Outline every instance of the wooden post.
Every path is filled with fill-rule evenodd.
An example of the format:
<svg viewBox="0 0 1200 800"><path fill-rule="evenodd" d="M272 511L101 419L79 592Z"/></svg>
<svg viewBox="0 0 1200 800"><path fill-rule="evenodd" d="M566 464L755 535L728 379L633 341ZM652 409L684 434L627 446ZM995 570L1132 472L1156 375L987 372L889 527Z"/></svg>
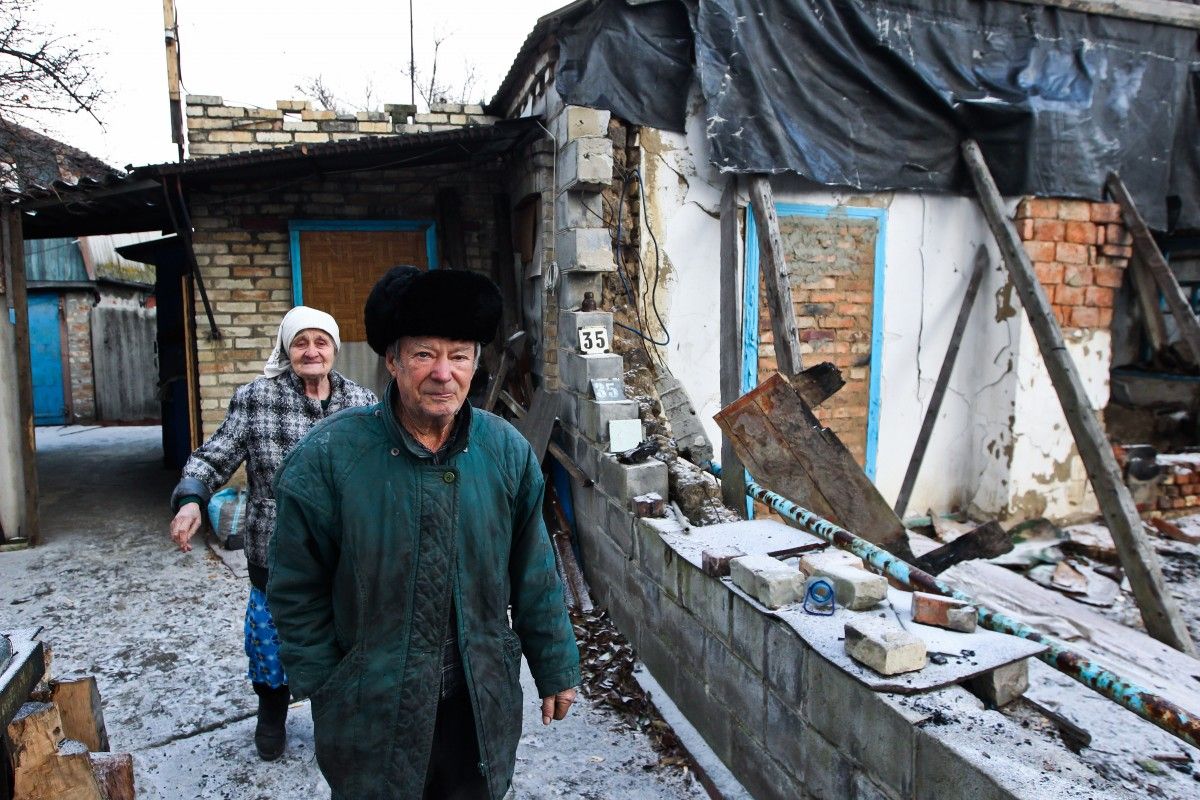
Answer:
<svg viewBox="0 0 1200 800"><path fill-rule="evenodd" d="M1111 447L1089 402L1048 301L1014 225L1006 215L1002 199L977 144L969 139L963 144L962 151L985 214L1027 315L1068 423L1138 604L1147 631L1156 638L1186 653L1195 655L1195 648L1173 599L1165 589L1156 553L1144 536L1142 523L1132 498L1122 479Z"/></svg>
<svg viewBox="0 0 1200 800"><path fill-rule="evenodd" d="M765 175L753 175L750 180L751 207L755 217L760 253L761 272L766 288L777 363L779 372L789 379L802 370L797 326L787 266L783 251L782 241L770 183Z"/></svg>
<svg viewBox="0 0 1200 800"><path fill-rule="evenodd" d="M467 269L465 242L463 231L462 205L459 193L456 189L448 187L438 191L436 198L438 236L442 246L439 254L442 261L438 267L462 270Z"/></svg>
<svg viewBox="0 0 1200 800"><path fill-rule="evenodd" d="M943 363L934 387L895 506L895 512L898 517L903 518L931 436L956 360L968 319L988 263L986 248L981 244L976 253L973 271L960 307Z"/></svg>
<svg viewBox="0 0 1200 800"><path fill-rule="evenodd" d="M0 209L0 222L10 284L8 288L15 317L15 343L18 384L18 399L22 429L21 450L25 507L19 535L26 538L30 546L38 545L40 538L38 505L39 500L34 419L31 358L29 333L28 304L24 259L24 244L20 211L6 205Z"/></svg>
<svg viewBox="0 0 1200 800"><path fill-rule="evenodd" d="M184 147L186 139L184 131L184 118L181 97L181 74L180 67L177 18L174 0L163 0L164 24L164 39L166 51L166 59L171 125L172 142L177 145L178 159L181 163L184 159Z"/></svg>
<svg viewBox="0 0 1200 800"><path fill-rule="evenodd" d="M1167 263L1127 189L1117 173L1112 171L1107 178L1106 189L1121 208L1122 217L1133 238L1133 249L1142 266L1149 272L1162 295L1171 313L1184 346L1193 365L1200 366L1200 325L1172 270Z"/></svg>
<svg viewBox="0 0 1200 800"><path fill-rule="evenodd" d="M720 202L720 273L719 296L720 318L720 394L722 407L728 406L741 395L742 360L742 320L744 304L740 289L739 272L739 254L741 241L737 203L737 176L731 175L726 178ZM721 486L724 505L740 514L745 515L746 503L744 467L737 456L730 437L723 434L720 459L722 469Z"/></svg>
<svg viewBox="0 0 1200 800"><path fill-rule="evenodd" d="M1145 329L1155 356L1162 354L1168 341L1163 315L1158 303L1158 290L1151 275L1141 262L1139 254L1135 251L1129 262L1128 268L1134 288L1134 292Z"/></svg>

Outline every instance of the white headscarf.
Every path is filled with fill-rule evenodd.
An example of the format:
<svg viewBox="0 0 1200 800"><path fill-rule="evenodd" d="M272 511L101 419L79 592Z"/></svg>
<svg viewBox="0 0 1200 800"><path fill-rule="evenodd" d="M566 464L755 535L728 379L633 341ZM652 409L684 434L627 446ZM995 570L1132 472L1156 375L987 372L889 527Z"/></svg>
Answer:
<svg viewBox="0 0 1200 800"><path fill-rule="evenodd" d="M289 354L291 343L299 332L308 329L318 329L331 336L336 352L340 351L340 331L337 323L330 314L307 306L297 306L290 310L284 317L280 324L275 347L264 368L264 376L275 377L290 370L291 366Z"/></svg>

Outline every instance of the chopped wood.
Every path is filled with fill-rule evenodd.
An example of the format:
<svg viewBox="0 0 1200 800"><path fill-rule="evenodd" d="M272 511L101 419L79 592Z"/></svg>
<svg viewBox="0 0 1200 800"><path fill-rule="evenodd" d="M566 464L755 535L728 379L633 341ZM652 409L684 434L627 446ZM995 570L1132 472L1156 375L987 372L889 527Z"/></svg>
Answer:
<svg viewBox="0 0 1200 800"><path fill-rule="evenodd" d="M722 410L715 417L726 436L731 438L738 454L761 485L835 522L861 537L906 560L911 559L906 532L901 522L836 435L821 425L794 387L780 374L776 374L755 389Z"/></svg>
<svg viewBox="0 0 1200 800"><path fill-rule="evenodd" d="M64 739L61 717L57 708L52 703L32 702L22 705L16 715L7 727L7 733L11 747L13 766L16 771L32 769L45 762L56 754L58 743Z"/></svg>
<svg viewBox="0 0 1200 800"><path fill-rule="evenodd" d="M1115 542L1147 630L1158 639L1192 656L1197 650L1174 599L1165 588L1159 560L1143 531L1142 521L1119 468L1112 449L1077 372L1049 302L977 143L970 139L961 146L965 163L974 183L982 207L1028 319L1105 520Z"/></svg>
<svg viewBox="0 0 1200 800"><path fill-rule="evenodd" d="M916 565L927 572L936 575L956 564L966 560L994 558L1009 552L1013 549L1013 542L1008 533L995 521L990 521L969 532L956 537L947 544L927 554L917 561Z"/></svg>
<svg viewBox="0 0 1200 800"><path fill-rule="evenodd" d="M89 676L78 680L50 682L52 702L59 708L62 724L63 734L68 738L80 741L92 752L106 752L110 749L100 696L95 677Z"/></svg>
<svg viewBox="0 0 1200 800"><path fill-rule="evenodd" d="M31 769L15 769L13 779L13 800L107 800L94 773L87 748L80 742L68 739L60 744L55 754L41 764Z"/></svg>
<svg viewBox="0 0 1200 800"><path fill-rule="evenodd" d="M105 800L135 800L134 770L132 756L127 753L91 753L89 757L94 775L100 787Z"/></svg>

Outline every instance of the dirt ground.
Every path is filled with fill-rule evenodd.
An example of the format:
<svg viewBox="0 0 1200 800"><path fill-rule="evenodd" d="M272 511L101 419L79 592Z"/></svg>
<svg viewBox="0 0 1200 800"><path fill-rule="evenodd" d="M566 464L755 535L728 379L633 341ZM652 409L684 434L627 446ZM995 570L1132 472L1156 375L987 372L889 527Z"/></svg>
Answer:
<svg viewBox="0 0 1200 800"><path fill-rule="evenodd" d="M313 754L312 726L307 703L295 704L289 719L287 754L271 765L258 760L252 746L255 699L246 680L241 628L248 582L235 576L204 546L185 554L172 547L167 535L169 493L177 476L162 467L158 427L99 428L67 427L38 429L43 544L31 550L0 554L0 630L38 625L54 652L53 672L57 677L97 676L112 750L133 752L139 800L329 798L329 790L318 771ZM645 736L628 730L614 713L580 698L567 721L542 728L533 684L526 669L523 680L527 703L515 781L518 798L640 799L703 798L707 796L683 769L655 767L658 757Z"/></svg>

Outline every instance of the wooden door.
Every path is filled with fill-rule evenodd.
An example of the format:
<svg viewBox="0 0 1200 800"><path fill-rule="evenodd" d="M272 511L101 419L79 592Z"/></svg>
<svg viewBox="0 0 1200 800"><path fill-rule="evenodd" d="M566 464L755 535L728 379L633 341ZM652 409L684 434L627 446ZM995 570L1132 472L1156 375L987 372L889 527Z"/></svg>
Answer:
<svg viewBox="0 0 1200 800"><path fill-rule="evenodd" d="M316 230L299 232L299 248L303 304L331 314L339 324L342 343L364 342L366 338L363 320L363 305L370 290L379 278L391 267L405 263L425 269L428 265L426 250L426 233L422 231L361 231Z"/></svg>

